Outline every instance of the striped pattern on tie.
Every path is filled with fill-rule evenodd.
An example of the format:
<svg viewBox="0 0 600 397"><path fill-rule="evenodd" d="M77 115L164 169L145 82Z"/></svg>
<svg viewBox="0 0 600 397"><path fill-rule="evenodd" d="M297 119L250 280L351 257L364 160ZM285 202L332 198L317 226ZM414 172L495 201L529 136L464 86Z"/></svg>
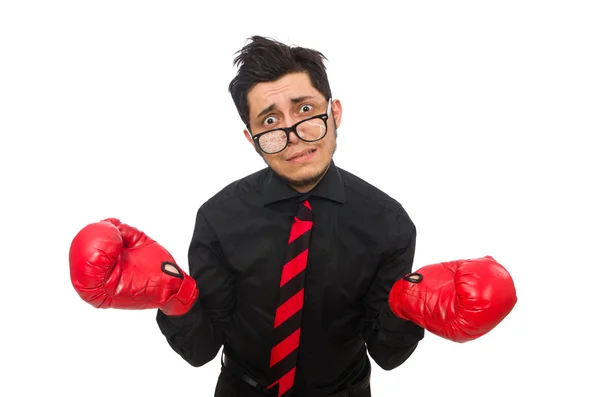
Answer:
<svg viewBox="0 0 600 397"><path fill-rule="evenodd" d="M304 294L304 284L312 225L312 209L308 201L304 201L295 215L289 238L285 262L281 275L279 301L275 315L274 326L275 343L271 351L270 366L274 380L269 389L278 385L278 396L289 396L294 382L296 367L297 353L299 345Z"/></svg>

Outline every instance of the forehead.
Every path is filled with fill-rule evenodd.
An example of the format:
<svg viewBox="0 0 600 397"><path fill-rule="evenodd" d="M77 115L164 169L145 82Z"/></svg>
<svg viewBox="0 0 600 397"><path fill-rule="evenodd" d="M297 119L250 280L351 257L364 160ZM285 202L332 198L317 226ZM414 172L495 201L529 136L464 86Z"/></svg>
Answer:
<svg viewBox="0 0 600 397"><path fill-rule="evenodd" d="M271 82L262 82L255 85L248 93L248 104L251 118L256 116L263 109L269 106L274 105L278 107L286 106L291 103L291 99L302 96L311 96L324 97L317 89L312 86L310 78L308 74L303 72L293 73L285 75L279 79Z"/></svg>

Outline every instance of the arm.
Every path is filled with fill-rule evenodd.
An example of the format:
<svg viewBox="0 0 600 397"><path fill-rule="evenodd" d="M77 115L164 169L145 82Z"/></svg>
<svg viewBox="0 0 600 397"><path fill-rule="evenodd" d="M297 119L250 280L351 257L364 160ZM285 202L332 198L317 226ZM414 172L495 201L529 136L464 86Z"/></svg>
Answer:
<svg viewBox="0 0 600 397"><path fill-rule="evenodd" d="M401 365L415 350L419 341L424 338L424 329L413 322L399 318L393 314L389 307L388 300L389 293L394 283L405 275L411 272L414 257L416 242L416 228L406 213L402 209L394 224L394 228L390 233L392 248L389 257L380 267L366 298L366 307L365 326L363 330L363 335L369 354L380 367L385 370L391 370Z"/></svg>
<svg viewBox="0 0 600 397"><path fill-rule="evenodd" d="M183 316L168 316L159 310L156 319L159 327L172 349L193 366L199 367L211 361L216 355L223 344L231 324L231 314L235 304L235 298L233 288L233 278L225 266L225 261L221 253L219 241L210 226L200 208L198 212L188 255L190 275L196 280L198 291L198 297L194 306Z"/></svg>

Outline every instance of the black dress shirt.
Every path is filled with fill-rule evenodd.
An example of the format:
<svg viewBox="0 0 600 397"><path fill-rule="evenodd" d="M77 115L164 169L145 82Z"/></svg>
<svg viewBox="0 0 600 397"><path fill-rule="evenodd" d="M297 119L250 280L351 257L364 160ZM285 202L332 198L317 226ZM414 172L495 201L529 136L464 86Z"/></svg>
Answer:
<svg viewBox="0 0 600 397"><path fill-rule="evenodd" d="M201 366L215 358L220 348L250 374L267 382L270 354L273 342L274 315L278 303L279 283L290 231L297 203L307 198L313 209L313 227L306 274L305 298L294 394L300 396L327 395L345 386L353 369L368 354L382 369L390 370L402 364L412 353L424 335L423 328L393 315L387 303L388 294L394 282L411 271L415 249L416 229L408 214L398 202L361 179L338 167L332 162L322 181L309 193L301 194L290 187L268 167L231 184L210 199L199 208L189 252L189 272L198 284L199 296L196 305L185 315L177 318L165 316L159 309L157 316L158 325L172 348L193 366Z"/></svg>

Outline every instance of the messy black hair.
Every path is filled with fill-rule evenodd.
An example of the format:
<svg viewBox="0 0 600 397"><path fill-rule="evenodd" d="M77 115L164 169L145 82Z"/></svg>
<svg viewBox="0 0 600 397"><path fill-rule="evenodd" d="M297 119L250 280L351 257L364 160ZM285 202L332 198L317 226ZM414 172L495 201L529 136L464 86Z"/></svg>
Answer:
<svg viewBox="0 0 600 397"><path fill-rule="evenodd" d="M229 85L229 91L239 114L245 125L249 125L249 110L247 98L247 94L257 83L274 81L289 73L305 72L309 75L312 85L327 99L331 99L331 92L324 62L327 58L320 52L312 49L284 44L273 39L255 35L249 38L250 42L237 52L233 64L238 68L238 72Z"/></svg>

